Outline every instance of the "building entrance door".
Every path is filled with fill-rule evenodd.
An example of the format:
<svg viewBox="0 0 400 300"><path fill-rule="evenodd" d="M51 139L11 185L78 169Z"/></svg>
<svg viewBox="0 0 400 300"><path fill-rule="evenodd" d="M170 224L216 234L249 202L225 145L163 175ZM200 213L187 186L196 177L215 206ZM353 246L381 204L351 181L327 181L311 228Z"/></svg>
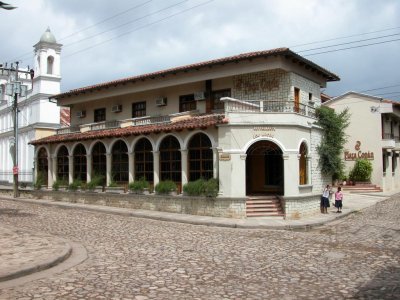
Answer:
<svg viewBox="0 0 400 300"><path fill-rule="evenodd" d="M256 194L265 195L269 194L278 195L283 195L284 177L282 152L278 146L272 142L268 141L260 141L252 145L248 150L246 160L246 191L247 195L258 195Z"/></svg>

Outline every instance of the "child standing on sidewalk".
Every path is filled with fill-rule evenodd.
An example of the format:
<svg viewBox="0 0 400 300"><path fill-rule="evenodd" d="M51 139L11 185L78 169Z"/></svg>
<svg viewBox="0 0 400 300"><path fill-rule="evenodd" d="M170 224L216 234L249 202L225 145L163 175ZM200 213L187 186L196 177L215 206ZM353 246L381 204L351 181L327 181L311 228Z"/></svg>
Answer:
<svg viewBox="0 0 400 300"><path fill-rule="evenodd" d="M337 213L341 213L342 211L341 212L342 208L342 205L343 195L341 191L341 187L338 187L338 188L335 194L335 206L337 209Z"/></svg>

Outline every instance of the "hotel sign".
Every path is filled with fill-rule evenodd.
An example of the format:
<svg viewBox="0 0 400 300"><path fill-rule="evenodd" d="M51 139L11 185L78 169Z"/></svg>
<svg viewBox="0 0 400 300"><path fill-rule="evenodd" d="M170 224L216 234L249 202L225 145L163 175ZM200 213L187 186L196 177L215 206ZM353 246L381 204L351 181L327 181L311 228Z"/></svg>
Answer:
<svg viewBox="0 0 400 300"><path fill-rule="evenodd" d="M254 139L260 137L268 137L272 138L274 137L275 129L274 127L260 126L256 126L254 127L253 128L253 137Z"/></svg>
<svg viewBox="0 0 400 300"><path fill-rule="evenodd" d="M345 151L344 154L344 159L347 161L354 161L358 159L361 159L374 160L374 153L369 151L362 151L361 148L361 142L359 141L357 141L355 147L354 146L355 152Z"/></svg>

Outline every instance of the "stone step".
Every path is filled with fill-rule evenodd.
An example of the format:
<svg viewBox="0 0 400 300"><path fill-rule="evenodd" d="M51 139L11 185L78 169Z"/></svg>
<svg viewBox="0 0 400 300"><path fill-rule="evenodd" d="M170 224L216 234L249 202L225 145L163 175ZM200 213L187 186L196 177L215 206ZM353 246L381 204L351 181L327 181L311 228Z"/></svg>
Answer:
<svg viewBox="0 0 400 300"><path fill-rule="evenodd" d="M280 201L276 196L257 196L249 196L246 202L246 216L249 217L282 217L284 216Z"/></svg>

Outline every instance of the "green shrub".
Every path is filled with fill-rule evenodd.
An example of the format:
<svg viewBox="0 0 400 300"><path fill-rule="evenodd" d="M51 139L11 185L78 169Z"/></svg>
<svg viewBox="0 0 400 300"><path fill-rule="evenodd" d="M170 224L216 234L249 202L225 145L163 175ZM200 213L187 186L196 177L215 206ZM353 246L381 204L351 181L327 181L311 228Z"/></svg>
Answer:
<svg viewBox="0 0 400 300"><path fill-rule="evenodd" d="M107 186L110 187L118 187L118 184L114 181L110 181L109 185Z"/></svg>
<svg viewBox="0 0 400 300"><path fill-rule="evenodd" d="M143 192L144 189L149 189L150 185L144 178L140 178L139 180L135 180L135 181L129 184L129 189L132 191L139 192Z"/></svg>
<svg viewBox="0 0 400 300"><path fill-rule="evenodd" d="M183 191L189 195L190 196L199 196L216 197L218 194L219 189L218 180L213 178L212 178L207 181L203 179L199 179L195 181L191 182L189 182L183 186Z"/></svg>
<svg viewBox="0 0 400 300"><path fill-rule="evenodd" d="M187 195L192 196L200 196L205 194L205 189L206 181L203 179L198 179L198 180L186 183L183 187L183 190Z"/></svg>
<svg viewBox="0 0 400 300"><path fill-rule="evenodd" d="M360 159L356 160L355 164L352 170L350 171L349 176L350 180L355 181L362 181L360 182L370 181L371 176L372 172L372 164L369 160L363 159Z"/></svg>
<svg viewBox="0 0 400 300"><path fill-rule="evenodd" d="M214 198L217 197L219 190L219 184L218 179L212 178L206 182L205 189L205 196Z"/></svg>
<svg viewBox="0 0 400 300"><path fill-rule="evenodd" d="M105 178L104 176L100 175L94 175L90 182L86 184L88 185L87 186L88 190L92 191L98 186L103 186Z"/></svg>
<svg viewBox="0 0 400 300"><path fill-rule="evenodd" d="M44 174L40 172L38 172L37 175L36 181L34 185L34 188L38 190L40 190L43 184L44 186L45 182Z"/></svg>
<svg viewBox="0 0 400 300"><path fill-rule="evenodd" d="M172 191L176 191L177 188L176 183L170 180L165 180L167 181L161 181L155 186L155 190L157 194L168 194Z"/></svg>
<svg viewBox="0 0 400 300"><path fill-rule="evenodd" d="M53 183L52 187L54 191L58 191L60 186L59 180L58 182L57 180Z"/></svg>
<svg viewBox="0 0 400 300"><path fill-rule="evenodd" d="M77 179L75 179L70 185L69 183L68 190L73 191L77 191L78 189L79 188L80 188L82 183L81 180Z"/></svg>

